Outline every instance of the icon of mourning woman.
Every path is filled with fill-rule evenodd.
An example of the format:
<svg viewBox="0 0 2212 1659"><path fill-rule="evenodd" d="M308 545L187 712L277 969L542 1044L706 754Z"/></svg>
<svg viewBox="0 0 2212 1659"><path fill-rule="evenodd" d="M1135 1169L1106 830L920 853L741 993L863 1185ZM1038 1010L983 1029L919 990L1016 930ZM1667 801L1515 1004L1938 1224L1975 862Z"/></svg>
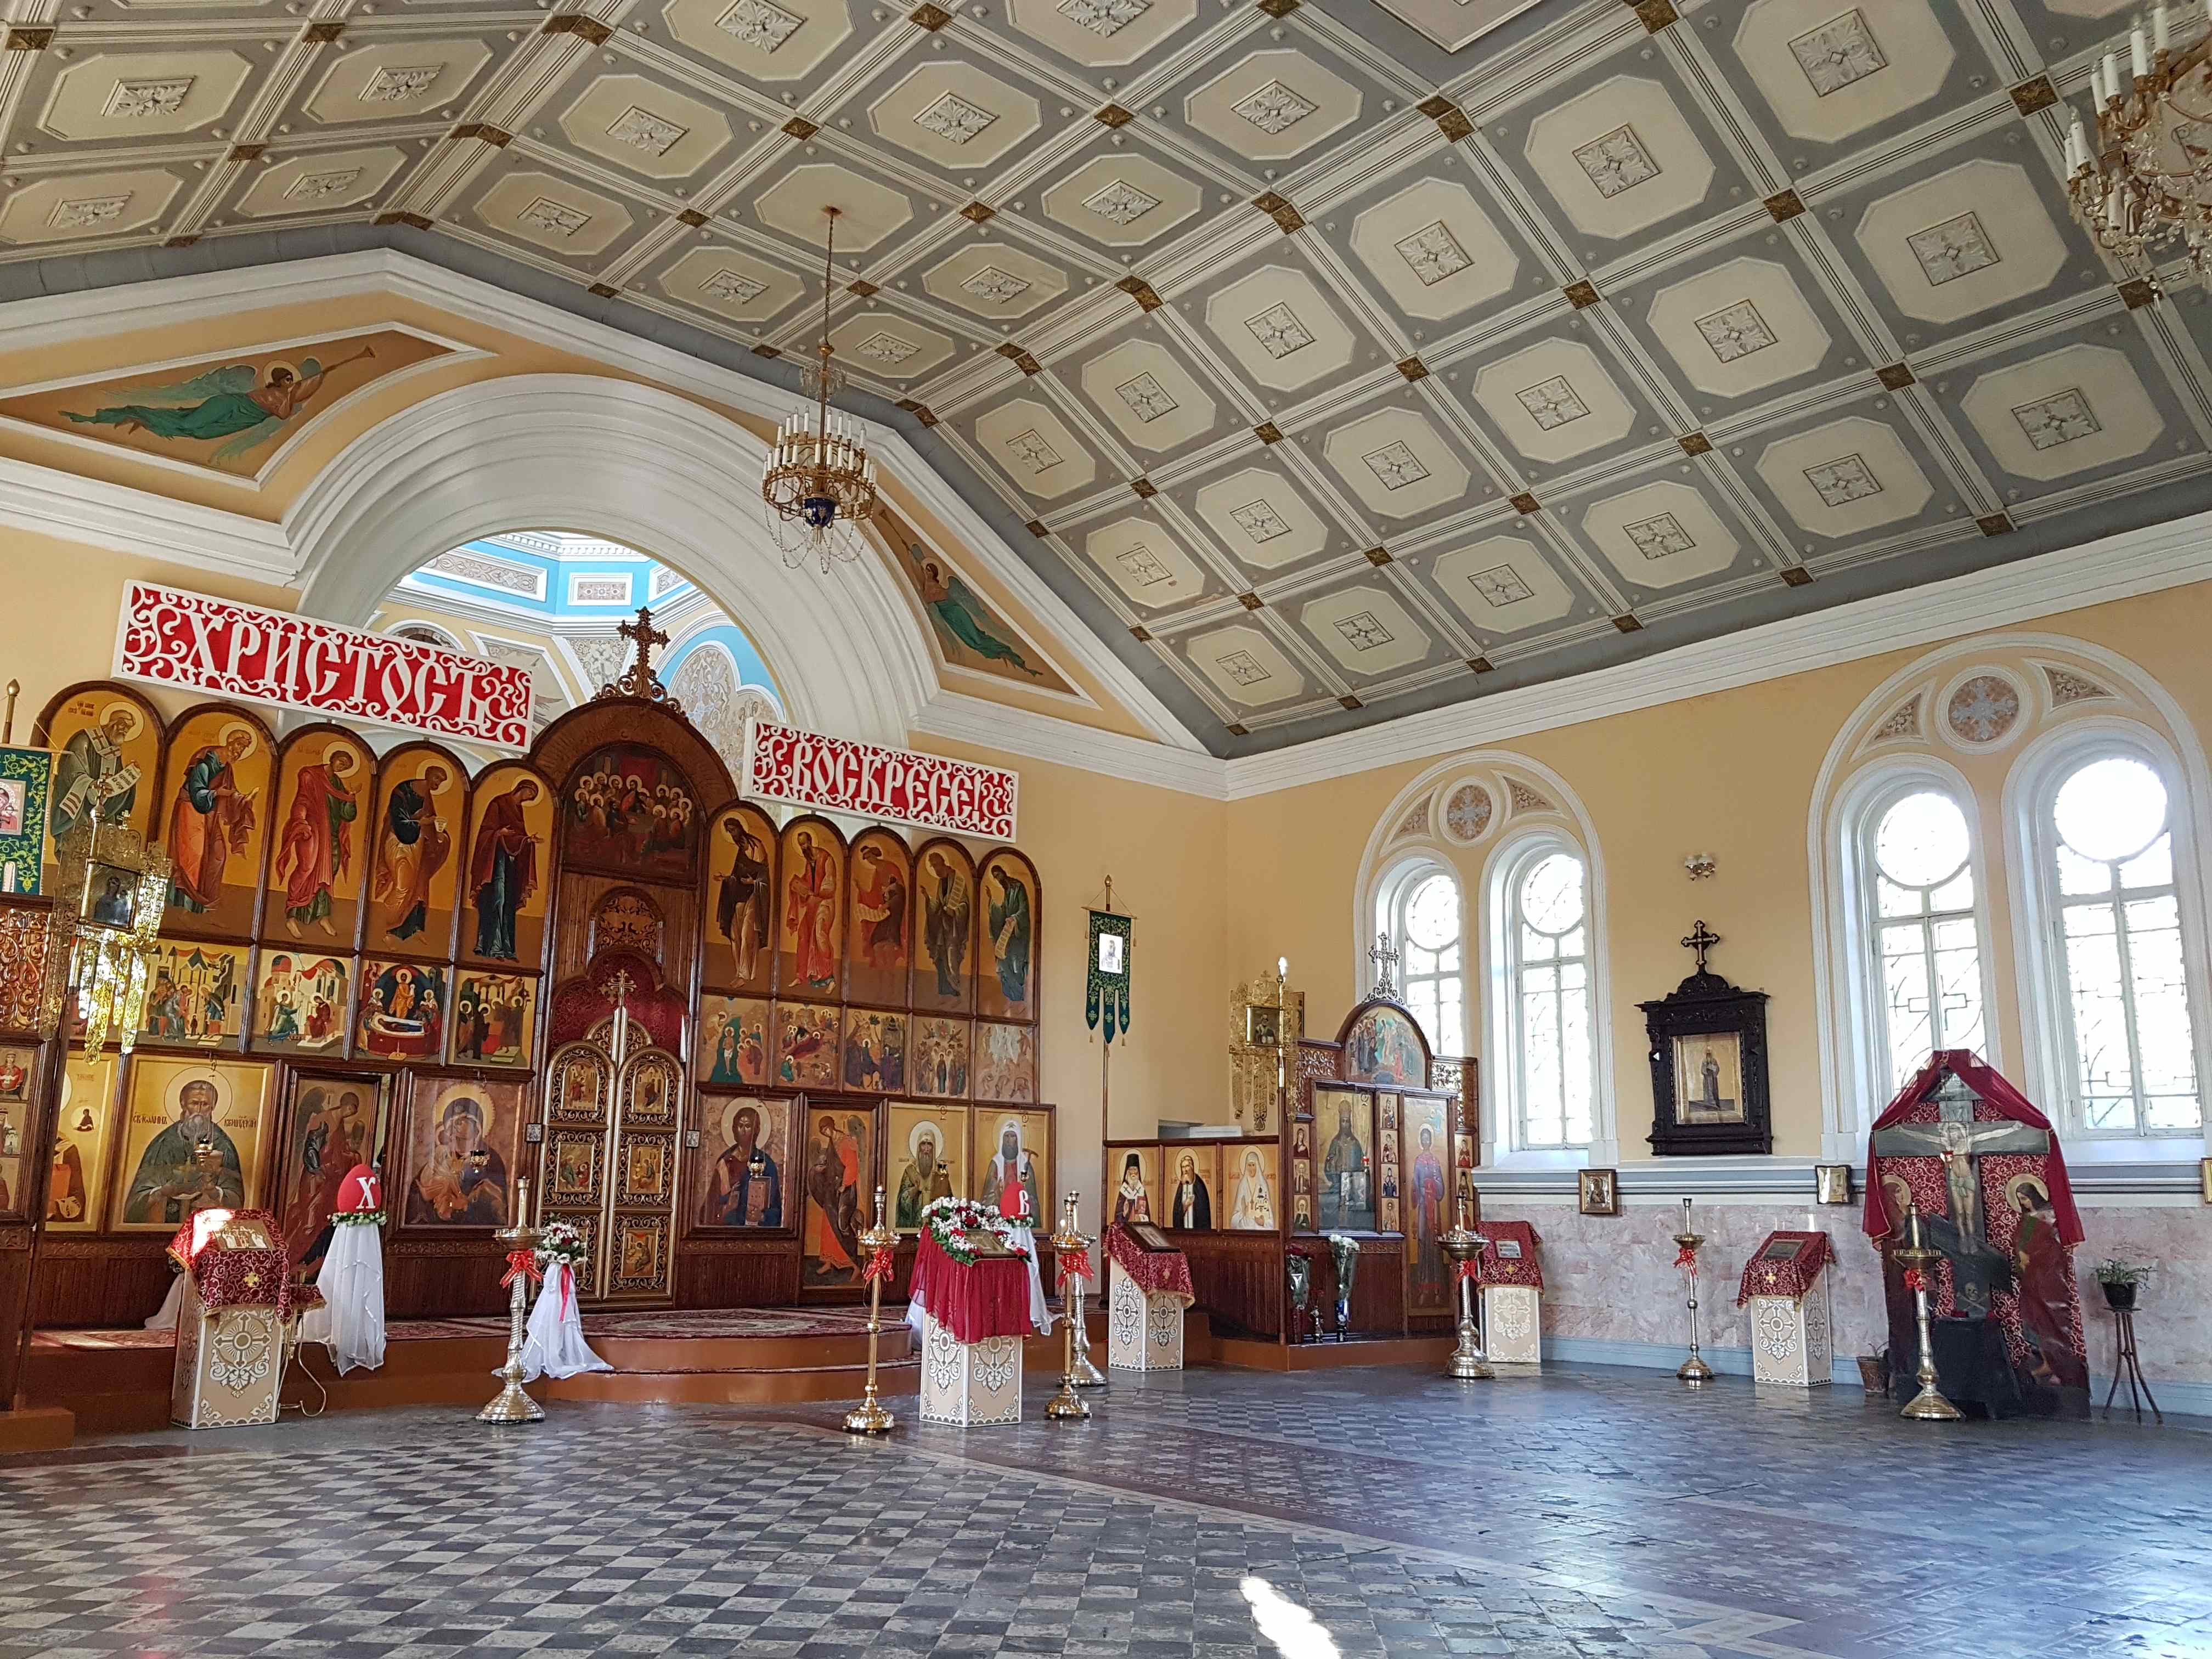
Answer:
<svg viewBox="0 0 2212 1659"><path fill-rule="evenodd" d="M165 440L228 441L210 458L216 464L240 459L277 435L294 415L322 390L328 374L349 363L374 356L373 348L367 348L325 367L313 357L303 358L297 368L283 361L269 363L264 374L249 363L233 364L170 385L134 389L137 401L101 407L89 415L64 410L71 422L117 427L128 433L148 432Z"/></svg>

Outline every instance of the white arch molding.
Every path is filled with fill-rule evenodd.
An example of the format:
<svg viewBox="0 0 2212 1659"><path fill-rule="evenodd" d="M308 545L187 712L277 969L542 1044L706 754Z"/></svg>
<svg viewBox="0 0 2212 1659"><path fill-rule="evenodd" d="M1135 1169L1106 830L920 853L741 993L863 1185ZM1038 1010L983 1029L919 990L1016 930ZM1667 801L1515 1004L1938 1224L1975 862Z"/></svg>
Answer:
<svg viewBox="0 0 2212 1659"><path fill-rule="evenodd" d="M678 394L629 380L569 374L514 376L453 389L393 416L354 441L319 474L285 517L284 530L300 557L301 613L360 626L399 578L442 551L480 538L526 528L562 529L618 540L680 571L718 603L762 651L795 723L838 736L900 746L936 688L932 665L892 573L874 557L833 568L788 569L763 526L757 484L766 447L745 428Z"/></svg>

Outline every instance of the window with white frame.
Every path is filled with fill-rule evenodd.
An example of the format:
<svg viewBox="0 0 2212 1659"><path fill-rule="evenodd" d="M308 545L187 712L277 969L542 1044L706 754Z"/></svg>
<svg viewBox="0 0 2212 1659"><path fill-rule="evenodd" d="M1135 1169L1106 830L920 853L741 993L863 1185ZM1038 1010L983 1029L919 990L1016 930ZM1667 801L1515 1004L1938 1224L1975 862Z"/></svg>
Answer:
<svg viewBox="0 0 2212 1659"><path fill-rule="evenodd" d="M1863 936L1869 957L1865 981L1891 1091L1900 1086L1939 1048L1986 1049L1984 977L1972 840L1965 812L1951 793L1917 783L1881 802L1860 819Z"/></svg>
<svg viewBox="0 0 2212 1659"><path fill-rule="evenodd" d="M1424 862L1401 871L1385 888L1377 925L1396 942L1401 953L1400 976L1402 999L1419 1021L1435 1053L1456 1055L1465 1050L1462 910L1458 884L1449 871L1437 864Z"/></svg>
<svg viewBox="0 0 2212 1659"><path fill-rule="evenodd" d="M2031 802L2033 842L2057 1006L2044 1011L2057 1024L2063 1066L2081 1130L2090 1135L2153 1135L2198 1133L2203 1121L2196 1027L2202 1012L2193 1006L2178 884L2175 813L2166 781L2146 756L2118 745L2100 752L2077 753L2047 775Z"/></svg>
<svg viewBox="0 0 2212 1659"><path fill-rule="evenodd" d="M1534 845L1507 866L1499 887L1503 989L1509 1000L1516 1146L1522 1150L1564 1149L1584 1146L1592 1139L1595 1071L1591 1008L1590 936L1586 866L1578 849L1558 842Z"/></svg>

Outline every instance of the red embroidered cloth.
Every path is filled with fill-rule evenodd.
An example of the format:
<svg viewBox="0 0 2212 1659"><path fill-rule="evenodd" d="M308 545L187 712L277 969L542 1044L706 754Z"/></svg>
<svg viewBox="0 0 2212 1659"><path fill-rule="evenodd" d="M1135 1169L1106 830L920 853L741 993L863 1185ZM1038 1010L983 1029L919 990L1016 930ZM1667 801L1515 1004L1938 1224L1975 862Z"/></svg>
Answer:
<svg viewBox="0 0 2212 1659"><path fill-rule="evenodd" d="M1754 1296L1801 1297L1809 1291L1818 1273L1835 1258L1832 1247L1826 1233L1778 1230L1769 1234L1745 1265L1735 1305L1741 1309ZM1769 1258L1767 1252L1773 1245L1793 1242L1801 1246L1794 1256Z"/></svg>
<svg viewBox="0 0 2212 1659"><path fill-rule="evenodd" d="M226 1248L216 1242L225 1227L258 1221L265 1237L279 1242L283 1235L275 1217L267 1210L203 1211L188 1218L173 1238L167 1253L179 1267L192 1273L204 1306L211 1310L236 1306L275 1308L280 1322L288 1322L307 1306L292 1282L291 1261L280 1242L264 1247Z"/></svg>
<svg viewBox="0 0 2212 1659"><path fill-rule="evenodd" d="M1146 1249L1119 1224L1109 1226L1105 1236L1106 1250L1112 1260L1146 1296L1170 1293L1180 1297L1182 1307L1194 1305L1195 1295L1187 1256L1181 1250L1156 1252Z"/></svg>
<svg viewBox="0 0 2212 1659"><path fill-rule="evenodd" d="M996 1336L1023 1336L1030 1330L1030 1262L1020 1257L986 1258L965 1266L953 1261L926 1231L920 1237L909 1295L962 1343L975 1343Z"/></svg>
<svg viewBox="0 0 2212 1659"><path fill-rule="evenodd" d="M1544 1284L1536 1250L1541 1239L1529 1222L1523 1220L1486 1220L1475 1228L1489 1241L1476 1257L1477 1283L1481 1285L1520 1285L1540 1289ZM1499 1244L1517 1246L1517 1255L1510 1249L1501 1255Z"/></svg>

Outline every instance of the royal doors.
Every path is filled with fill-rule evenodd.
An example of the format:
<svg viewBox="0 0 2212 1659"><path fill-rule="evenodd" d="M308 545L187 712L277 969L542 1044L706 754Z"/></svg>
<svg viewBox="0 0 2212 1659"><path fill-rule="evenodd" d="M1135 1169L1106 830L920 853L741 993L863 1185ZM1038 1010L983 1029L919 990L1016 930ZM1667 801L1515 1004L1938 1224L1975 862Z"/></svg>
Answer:
<svg viewBox="0 0 2212 1659"><path fill-rule="evenodd" d="M586 1236L591 1259L578 1286L586 1301L605 1304L665 1304L671 1297L674 1200L678 1182L684 1072L675 1054L638 1040L639 1028L629 1026L622 1054L616 1053L611 1023L556 1051L548 1068L544 1113L545 1176L540 1220L571 1222Z"/></svg>

